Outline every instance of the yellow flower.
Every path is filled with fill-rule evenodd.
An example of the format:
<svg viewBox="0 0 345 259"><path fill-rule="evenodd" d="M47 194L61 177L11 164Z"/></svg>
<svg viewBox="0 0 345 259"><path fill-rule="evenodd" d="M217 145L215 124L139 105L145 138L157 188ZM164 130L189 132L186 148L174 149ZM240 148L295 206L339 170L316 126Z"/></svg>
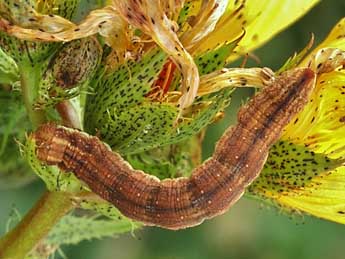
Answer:
<svg viewBox="0 0 345 259"><path fill-rule="evenodd" d="M145 34L136 41L142 42L153 40L166 52L178 67L182 75L181 89L182 95L178 102L181 110L191 105L198 92L199 82L199 73L191 55L196 55L221 46L228 42L233 42L245 32L237 48L237 52L245 53L261 45L304 14L319 1L309 0L276 1L272 0L259 1L251 0L243 1L214 0L210 1L192 0L186 2L179 0L172 1L154 0L136 1L130 0L122 1L114 0L109 2L107 7L93 11L78 25L72 23L68 20L61 17L41 14L36 11L42 6L41 0L36 3L36 9L25 3L21 3L22 7L19 12L0 18L0 29L19 38L28 40L57 41L68 41L98 33L105 37L105 42L113 48L112 63L122 64L128 57L138 56L141 51L148 48L147 44L138 48L133 42L138 36L132 28L139 29ZM6 10L6 4L0 4L1 9ZM229 60L234 59L235 55L230 55ZM27 18L22 20L23 12Z"/></svg>
<svg viewBox="0 0 345 259"><path fill-rule="evenodd" d="M343 55L337 70L317 75L316 85L309 102L304 109L286 128L282 138L281 147L277 146L273 147L267 164L261 175L254 184L250 187L250 191L254 193L270 199L275 203L289 210L303 212L322 218L345 224L345 85L344 52L334 49L326 49L331 47L345 50L345 19L342 19L334 28L326 39L308 56L298 66L309 66L321 67L322 62L334 62L335 55ZM317 63L313 64L316 58Z"/></svg>
<svg viewBox="0 0 345 259"><path fill-rule="evenodd" d="M204 1L198 0L180 1L146 0L142 1L126 0L109 0L106 7L91 11L87 17L77 25L66 19L50 13L54 9L48 3L45 7L42 1L38 1L35 7L22 2L19 9L8 9L7 2L0 3L0 30L21 39L40 41L70 41L99 33L112 49L112 53L107 57L110 69L124 64L129 59L140 59L142 55L149 52L156 44L168 54L170 59L164 68L167 73L163 86L168 87L173 83L169 75L174 73L174 63L180 71L182 81L177 93L171 90L173 103L180 105L180 109L189 108L197 95L202 96L221 89L239 84L261 86L269 85L272 72L268 69L220 69L216 66L202 76L194 59L207 53L228 45L232 47L225 58L228 62L233 60L240 54L248 52L260 46L304 14L318 2L317 0L296 0L286 1L266 0L228 1L220 0ZM286 129L280 146L275 147L261 176L251 188L252 192L272 199L282 206L307 212L314 215L339 222L345 223L345 170L343 165L345 136L344 129L345 114L344 101L345 74L343 70L323 74L318 77L316 89L310 102L304 110ZM277 164L273 152L282 152L285 159L296 159L284 153L284 145L296 145L290 149L298 155L299 151L304 152L309 156L318 156L312 161L333 166L311 175L311 167L305 168L309 179L292 174L287 175L288 179L280 178L279 173L272 177L272 170ZM302 67L306 66L316 58L320 58L317 50L327 47L345 49L345 23L343 19L334 29L326 40L307 58L298 64ZM158 96L153 91L151 96Z"/></svg>
<svg viewBox="0 0 345 259"><path fill-rule="evenodd" d="M316 4L320 1L315 0L299 1L300 0L285 1L263 0L265 1L248 0L250 1L229 1L226 11L217 24L216 28L195 48L195 51L200 53L206 50L215 48L226 42L236 39L244 30L245 34L236 51L242 54L244 54L262 45L269 40L275 35L284 29L306 13ZM236 56L232 56L231 60Z"/></svg>

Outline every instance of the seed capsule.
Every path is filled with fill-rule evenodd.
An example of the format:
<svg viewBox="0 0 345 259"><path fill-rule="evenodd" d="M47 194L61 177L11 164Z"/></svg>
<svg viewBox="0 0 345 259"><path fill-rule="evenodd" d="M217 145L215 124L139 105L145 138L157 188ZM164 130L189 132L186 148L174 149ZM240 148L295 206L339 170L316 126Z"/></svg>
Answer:
<svg viewBox="0 0 345 259"><path fill-rule="evenodd" d="M87 82L87 80L91 78L99 63L102 53L101 47L96 38L92 37L76 40L65 44L59 52L52 57L42 77L39 87L39 99L36 105L41 108L48 105L53 105L61 101L72 98L79 94L81 89Z"/></svg>

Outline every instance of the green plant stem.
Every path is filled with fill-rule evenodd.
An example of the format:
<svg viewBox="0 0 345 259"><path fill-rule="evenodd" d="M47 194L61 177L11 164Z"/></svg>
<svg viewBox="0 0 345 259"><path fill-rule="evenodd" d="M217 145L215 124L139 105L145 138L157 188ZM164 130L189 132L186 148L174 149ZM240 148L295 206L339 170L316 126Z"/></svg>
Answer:
<svg viewBox="0 0 345 259"><path fill-rule="evenodd" d="M23 259L39 242L42 239L46 236L54 225L67 213L73 208L73 204L71 196L67 193L57 192L46 192L36 204L15 228L0 240L0 258L7 259Z"/></svg>
<svg viewBox="0 0 345 259"><path fill-rule="evenodd" d="M0 239L0 258L9 259L22 259L33 249L38 245L41 240L45 237L56 223L74 207L71 194L60 192L46 192L29 212L16 227ZM19 67L21 82L21 86L23 98L28 115L34 129L46 121L45 111L36 109L35 110L34 106L38 93L38 85L40 81L41 73L41 69L40 65L31 66L31 63L21 63ZM75 115L71 111L65 114L67 120L75 120Z"/></svg>
<svg viewBox="0 0 345 259"><path fill-rule="evenodd" d="M33 128L37 128L38 126L46 121L45 113L43 110L35 109L34 106L38 93L38 85L40 81L41 74L41 70L39 65L33 66L29 63L21 63L19 67L21 81L21 85L24 103L30 120L33 126Z"/></svg>

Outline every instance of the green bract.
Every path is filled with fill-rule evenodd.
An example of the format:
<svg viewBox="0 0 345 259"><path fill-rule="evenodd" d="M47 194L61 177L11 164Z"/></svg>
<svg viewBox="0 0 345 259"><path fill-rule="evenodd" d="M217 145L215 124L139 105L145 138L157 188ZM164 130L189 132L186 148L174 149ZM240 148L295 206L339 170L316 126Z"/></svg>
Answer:
<svg viewBox="0 0 345 259"><path fill-rule="evenodd" d="M12 0L8 1L0 1L0 14L8 19L10 22L30 28L34 25L33 19L35 19L34 15L32 12L33 9L43 14L59 15L68 19L72 18L76 9L79 0L70 0L66 2L65 0L48 1L42 2L38 7L35 0ZM22 62L34 65L38 63L44 62L46 58L50 56L61 43L45 43L30 41L22 41L3 32L0 32L0 47L17 62L19 66Z"/></svg>
<svg viewBox="0 0 345 259"><path fill-rule="evenodd" d="M157 48L148 53L138 62L130 61L113 71L109 72L102 67L98 72L95 78L90 84L95 94L89 95L86 102L85 123L85 130L92 134L97 134L114 149L123 154L137 153L154 148L177 143L186 139L198 133L213 120L217 113L223 110L229 104L230 96L232 89L228 89L196 99L194 103L183 116L179 122L175 124L179 111L178 107L168 102L152 100L146 97L166 60L166 55ZM229 44L198 58L198 62L201 72L207 73L223 66L229 53L233 48L235 44ZM216 56L215 63L211 59Z"/></svg>
<svg viewBox="0 0 345 259"><path fill-rule="evenodd" d="M11 85L16 82L19 81L19 73L17 65L12 58L2 51L1 47L0 49L0 84Z"/></svg>

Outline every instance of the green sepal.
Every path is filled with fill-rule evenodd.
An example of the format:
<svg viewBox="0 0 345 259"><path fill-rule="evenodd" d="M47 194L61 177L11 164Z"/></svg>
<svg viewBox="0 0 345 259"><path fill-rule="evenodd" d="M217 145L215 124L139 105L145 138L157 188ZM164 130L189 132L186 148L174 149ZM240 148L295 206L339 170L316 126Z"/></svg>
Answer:
<svg viewBox="0 0 345 259"><path fill-rule="evenodd" d="M177 22L179 26L181 26L187 23L188 18L194 13L196 13L195 3L192 2L194 1L186 1L183 6L183 7L180 12L179 15Z"/></svg>
<svg viewBox="0 0 345 259"><path fill-rule="evenodd" d="M19 73L18 68L14 60L9 56L0 48L0 84L6 84L11 85L18 81L19 81Z"/></svg>
<svg viewBox="0 0 345 259"><path fill-rule="evenodd" d="M39 13L44 14L51 14L58 15L65 18L65 19L72 20L76 15L77 10L84 5L84 1L78 0L53 0L39 1L35 0L40 4L38 6L36 3L36 9Z"/></svg>
<svg viewBox="0 0 345 259"><path fill-rule="evenodd" d="M242 37L241 35L241 37L232 42L225 44L218 48L214 50L211 50L207 52L200 55L194 59L197 66L198 66L199 74L201 75L205 75L225 67L228 58L233 52L233 51Z"/></svg>
<svg viewBox="0 0 345 259"><path fill-rule="evenodd" d="M178 110L174 106L155 103L144 102L140 105L128 108L129 109L116 112L109 112L108 119L100 129L99 133L103 141L110 145L112 149L118 150L122 154L136 153L153 148L159 145L160 140L169 137L169 133L178 114Z"/></svg>
<svg viewBox="0 0 345 259"><path fill-rule="evenodd" d="M43 1L37 0L7 0L0 2L0 15L14 24L16 24L27 27L34 26L38 21L34 19L35 13L31 10L35 10L37 13L42 14L58 15L70 20L72 19L79 4L80 0L47 0Z"/></svg>
<svg viewBox="0 0 345 259"><path fill-rule="evenodd" d="M206 126L211 123L218 112L223 111L225 107L229 104L230 96L233 90L229 89L224 90L197 99L184 115L182 121L175 125L176 119L179 112L178 108L168 103L162 103L151 101L145 96L151 89L151 87L166 59L166 55L160 50L155 49L144 56L140 62L136 63L130 61L119 67L116 71L104 74L104 67L99 71L91 83L94 87L95 94L91 94L87 97L85 116L85 130L94 135L96 134L113 149L124 155L136 153L162 146L176 143L192 136L199 132Z"/></svg>
<svg viewBox="0 0 345 259"><path fill-rule="evenodd" d="M201 98L197 98L194 102L192 106L189 108L191 112L187 115L183 121L179 123L176 127L172 128L165 138L161 140L159 144L160 146L177 143L184 140L189 138L195 135L211 123L212 123L216 116L219 112L223 112L225 108L229 105L231 99L231 95L234 89L224 89L214 94L210 94Z"/></svg>
<svg viewBox="0 0 345 259"><path fill-rule="evenodd" d="M104 67L100 68L94 79L90 84L93 89L94 94L91 94L87 97L85 115L85 130L91 134L95 134L97 129L101 128L108 120L108 113L113 111L117 113L121 111L137 105L144 101L145 95L149 92L154 81L157 77L166 59L166 54L159 49L154 49L145 55L139 62L129 61L125 64L120 66L114 71L106 72Z"/></svg>
<svg viewBox="0 0 345 259"><path fill-rule="evenodd" d="M20 40L14 37L10 36L3 32L0 32L0 46L6 54L10 56L19 66L23 63L28 63L33 66L36 64L42 63L48 57L53 53L55 49L57 49L60 43L41 43L37 42Z"/></svg>
<svg viewBox="0 0 345 259"><path fill-rule="evenodd" d="M234 89L225 89L214 95L207 96L196 101L190 108L191 111L185 119L176 126L174 124L179 110L175 107L167 104L153 103L144 103L140 105L117 112L116 111L106 114L108 120L103 123L100 127L98 133L102 140L111 146L111 148L123 154L130 154L137 153L154 148L177 143L195 135L212 122L217 113L223 110L229 103L230 95Z"/></svg>

